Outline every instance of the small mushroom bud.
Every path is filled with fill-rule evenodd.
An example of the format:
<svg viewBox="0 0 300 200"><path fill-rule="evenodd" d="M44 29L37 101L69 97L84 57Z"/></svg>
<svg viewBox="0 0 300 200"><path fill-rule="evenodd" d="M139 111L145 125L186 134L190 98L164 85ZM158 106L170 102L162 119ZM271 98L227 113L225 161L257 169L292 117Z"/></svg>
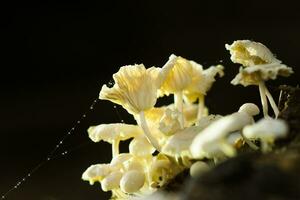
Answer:
<svg viewBox="0 0 300 200"><path fill-rule="evenodd" d="M108 192L106 191L112 190L118 188L119 188L120 180L122 177L122 173L119 171L115 171L117 172L113 172L110 174L105 178L101 181L101 186L103 191Z"/></svg>
<svg viewBox="0 0 300 200"><path fill-rule="evenodd" d="M252 103L246 103L244 104L240 107L238 112L244 112L251 116L254 116L259 114L260 112L259 107Z"/></svg>
<svg viewBox="0 0 300 200"><path fill-rule="evenodd" d="M152 154L155 150L155 148L149 142L145 136L141 135L141 136L135 138L130 142L129 146L129 150L130 154L143 157L143 156L147 156L152 155Z"/></svg>
<svg viewBox="0 0 300 200"><path fill-rule="evenodd" d="M284 120L276 119L278 120L272 119L262 119L255 123L255 124L244 127L243 132L244 136L249 139L260 139L262 144L262 150L263 152L267 152L271 150L272 145L273 145L275 140L279 138L283 138L287 136L288 132L288 127L285 121Z"/></svg>
<svg viewBox="0 0 300 200"><path fill-rule="evenodd" d="M206 163L202 161L198 161L196 162L191 166L190 171L190 175L193 177L197 177L206 172L209 171L210 167L209 169L208 163L207 165Z"/></svg>
<svg viewBox="0 0 300 200"><path fill-rule="evenodd" d="M131 170L124 174L120 182L120 187L123 192L128 193L132 193L136 192L144 185L145 181L145 177L144 173L141 172L136 170Z"/></svg>
<svg viewBox="0 0 300 200"><path fill-rule="evenodd" d="M141 162L140 159L139 159L135 157L132 158L128 160L123 163L124 169L125 171L129 171L134 170L143 172L144 171L144 167Z"/></svg>

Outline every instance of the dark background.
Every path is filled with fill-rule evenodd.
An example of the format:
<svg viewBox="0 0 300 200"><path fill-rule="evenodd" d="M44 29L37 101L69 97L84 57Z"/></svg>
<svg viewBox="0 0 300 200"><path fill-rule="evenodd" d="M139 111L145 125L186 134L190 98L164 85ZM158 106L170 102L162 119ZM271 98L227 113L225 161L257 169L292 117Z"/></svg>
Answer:
<svg viewBox="0 0 300 200"><path fill-rule="evenodd" d="M264 43L287 65L294 67L296 74L289 78L268 82L269 87L285 83L295 85L299 83L300 45L299 8L295 1L241 1L237 0L215 1L124 1L77 2L67 3L63 1L20 2L12 1L8 4L1 1L0 10L1 33L0 46L1 51L0 62L1 72L0 97L0 131L1 135L0 156L0 193L4 193L12 187L35 166L45 159L47 155L76 123L83 113L88 112L90 104L97 98L101 85L110 81L113 73L122 65L138 63L143 63L147 66L163 66L171 52L196 61L207 67L222 60L226 68L226 76L217 82L207 97L207 103L212 113L224 114L236 111L243 102L259 103L258 88L252 87L233 86L228 83L238 71L238 66L231 63L228 54L223 45L238 39L251 39ZM56 200L107 199L110 195L101 191L98 184L92 186L81 180L81 174L90 164L109 162L111 154L110 145L105 143L95 144L90 141L86 132L88 126L103 123L121 122L111 102L100 101L81 124L75 130L72 136L68 137L56 155L65 151L71 152L45 164L17 189L8 194L7 200ZM122 118L129 124L133 119L119 107L117 109ZM273 91L276 99L278 93Z"/></svg>

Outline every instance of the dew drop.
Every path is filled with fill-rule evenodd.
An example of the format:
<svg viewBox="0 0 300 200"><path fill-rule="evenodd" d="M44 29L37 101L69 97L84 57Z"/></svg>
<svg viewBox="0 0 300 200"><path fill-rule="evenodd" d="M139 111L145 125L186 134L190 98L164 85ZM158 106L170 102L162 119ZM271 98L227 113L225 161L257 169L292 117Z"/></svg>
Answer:
<svg viewBox="0 0 300 200"><path fill-rule="evenodd" d="M87 116L85 114L81 117L85 118Z"/></svg>
<svg viewBox="0 0 300 200"><path fill-rule="evenodd" d="M29 177L32 175L30 174L26 175Z"/></svg>
<svg viewBox="0 0 300 200"><path fill-rule="evenodd" d="M82 122L79 120L78 119L77 124L80 124Z"/></svg>
<svg viewBox="0 0 300 200"><path fill-rule="evenodd" d="M51 159L48 157L47 160L48 161Z"/></svg>
<svg viewBox="0 0 300 200"><path fill-rule="evenodd" d="M124 123L124 120L121 120L122 123Z"/></svg>
<svg viewBox="0 0 300 200"><path fill-rule="evenodd" d="M5 199L5 196L2 196L2 199Z"/></svg>
<svg viewBox="0 0 300 200"><path fill-rule="evenodd" d="M95 108L92 106L91 105L90 110L93 110Z"/></svg>
<svg viewBox="0 0 300 200"><path fill-rule="evenodd" d="M71 131L75 130L74 126L71 130L73 130Z"/></svg>
<svg viewBox="0 0 300 200"><path fill-rule="evenodd" d="M113 107L116 109L118 107L114 105Z"/></svg>

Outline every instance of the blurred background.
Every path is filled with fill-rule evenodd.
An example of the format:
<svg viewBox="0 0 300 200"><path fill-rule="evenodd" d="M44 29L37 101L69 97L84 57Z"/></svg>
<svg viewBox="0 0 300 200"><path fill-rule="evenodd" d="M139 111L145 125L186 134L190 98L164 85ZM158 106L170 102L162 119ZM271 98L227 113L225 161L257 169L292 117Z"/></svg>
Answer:
<svg viewBox="0 0 300 200"><path fill-rule="evenodd" d="M1 139L0 152L1 162L0 195L10 189L33 168L45 159L47 155L77 122L85 112L88 116L79 124L71 136L67 138L56 154L58 157L44 165L19 187L7 195L8 200L76 200L87 199L92 200L107 199L111 194L102 192L99 183L92 186L81 180L81 173L92 164L109 162L111 157L110 145L106 143L91 143L85 130L91 125L124 121L129 124L134 122L128 113L118 106L115 110L112 103L100 100L89 113L89 107L96 98L102 85L112 80L112 75L123 65L141 63L148 67L154 66L161 67L172 53L194 60L206 67L222 62L226 68L226 76L217 81L207 97L207 104L212 113L227 114L235 111L245 102L259 103L259 95L257 87L232 86L230 81L238 71L239 66L231 63L229 53L225 50L224 45L238 39L250 39L261 42L271 49L285 64L294 68L295 74L289 78L267 82L276 99L279 92L272 89L283 83L295 85L299 83L300 74L298 66L300 62L300 12L296 1L242 1L236 0L216 1L120 1L112 0L95 3L74 1L70 3L63 1L43 1L37 2L29 1L0 3L0 25L1 29L0 50L1 81L0 88L0 127ZM69 152L64 156L58 156L65 151Z"/></svg>

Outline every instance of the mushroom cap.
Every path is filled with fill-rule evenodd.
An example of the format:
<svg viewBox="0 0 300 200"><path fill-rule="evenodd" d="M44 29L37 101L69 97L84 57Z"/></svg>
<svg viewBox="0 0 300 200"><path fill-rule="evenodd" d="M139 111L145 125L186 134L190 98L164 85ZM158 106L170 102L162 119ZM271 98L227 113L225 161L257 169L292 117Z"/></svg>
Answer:
<svg viewBox="0 0 300 200"><path fill-rule="evenodd" d="M246 103L244 104L240 107L238 112L244 112L251 116L254 116L259 114L260 112L260 111L257 105L256 105L252 103Z"/></svg>
<svg viewBox="0 0 300 200"><path fill-rule="evenodd" d="M231 82L234 86L240 84L246 87L246 86L251 85L258 85L260 81L274 80L279 76L287 77L293 73L293 69L291 67L287 67L286 65L278 63L274 63L270 64L256 65L254 66L245 68L241 67L238 74L236 76Z"/></svg>
<svg viewBox="0 0 300 200"><path fill-rule="evenodd" d="M135 137L139 135L142 135L143 133L140 127L136 125L132 125L119 123L114 123L110 124L102 124L97 126L93 126L89 127L88 132L90 139L94 142L98 142L102 140L111 143L116 140L126 140L130 138Z"/></svg>
<svg viewBox="0 0 300 200"><path fill-rule="evenodd" d="M136 137L130 142L129 146L129 150L130 154L143 157L143 156L147 156L152 155L153 152L154 154L155 148L149 142L147 138L144 135L140 135L142 136Z"/></svg>
<svg viewBox="0 0 300 200"><path fill-rule="evenodd" d="M101 186L102 190L106 192L111 190L116 189L120 187L120 181L122 177L123 173L119 171L115 171L113 172L106 177L101 181Z"/></svg>
<svg viewBox="0 0 300 200"><path fill-rule="evenodd" d="M109 164L94 164L96 165L92 165L88 168L86 170L82 175L82 179L86 181L89 181L92 186L96 181L100 181L104 178L111 173L111 168Z"/></svg>
<svg viewBox="0 0 300 200"><path fill-rule="evenodd" d="M170 70L170 66L166 69L152 67L147 70L143 64L137 65L129 65L121 67L118 72L113 75L113 78L115 82L114 87L110 88L105 85L103 85L99 95L99 98L103 100L108 100L120 105L130 113L132 114L136 114L142 111L147 110L151 108L155 105L157 98L157 92L166 76L165 74Z"/></svg>
<svg viewBox="0 0 300 200"><path fill-rule="evenodd" d="M136 192L141 188L142 188L145 182L145 174L139 171L135 170L131 170L125 173L120 181L120 188L123 192L131 194L132 193Z"/></svg>
<svg viewBox="0 0 300 200"><path fill-rule="evenodd" d="M224 71L223 73L224 68L222 65L212 66L207 69L203 70L202 65L199 64L193 61L190 61L192 65L193 69L192 74L192 81L184 91L184 94L186 98L189 102L194 102L198 99L199 95L206 95L207 93L210 89L215 81L216 74L217 76L218 74L221 78L224 74Z"/></svg>
<svg viewBox="0 0 300 200"><path fill-rule="evenodd" d="M172 61L173 66L172 67L168 72L164 81L159 91L160 96L172 94L176 92L184 90L191 82L192 80L192 73L191 75L192 70L192 66L189 60L186 59L175 55L173 54L169 57Z"/></svg>
<svg viewBox="0 0 300 200"><path fill-rule="evenodd" d="M146 167L144 165L144 160L140 158L142 157L133 156L133 157L127 160L123 163L123 170L125 171L136 170L141 172L145 172L144 171Z"/></svg>
<svg viewBox="0 0 300 200"><path fill-rule="evenodd" d="M123 153L119 154L111 160L111 161L110 165L114 168L118 169L122 167L123 167L123 163L127 161L128 160L130 160L133 156L132 154L128 153Z"/></svg>
<svg viewBox="0 0 300 200"><path fill-rule="evenodd" d="M193 163L190 169L190 175L193 177L197 177L210 170L210 168L208 164L202 161L198 161L194 163Z"/></svg>
<svg viewBox="0 0 300 200"><path fill-rule="evenodd" d="M265 141L273 142L275 139L280 138L286 137L288 133L288 128L287 124L284 120L278 119L265 118L260 120L257 123L244 127L243 131L243 135L246 137L250 139L255 139L259 138Z"/></svg>
<svg viewBox="0 0 300 200"><path fill-rule="evenodd" d="M231 45L225 44L225 48L230 51L231 57L232 62L241 64L246 67L249 67L255 65L274 63L281 63L281 61L275 58L275 57L272 53L266 46L261 43L248 40L236 40L238 41L234 41Z"/></svg>
<svg viewBox="0 0 300 200"><path fill-rule="evenodd" d="M224 143L226 141L225 138L227 135L233 132L240 130L246 125L252 123L253 119L252 116L251 116L244 112L238 112L231 114L213 122L196 136L193 141L190 147L190 151L193 157L195 158L199 158L214 152L220 150L219 146L220 142Z"/></svg>
<svg viewBox="0 0 300 200"><path fill-rule="evenodd" d="M220 116L210 115L205 117L204 117L200 120L198 125L196 126L192 126L184 129L177 132L167 140L165 144L162 149L162 152L166 154L167 155L175 157L175 156L179 156L183 154L189 155L190 153L189 154L190 149L189 148L195 137L205 128L214 121L220 118Z"/></svg>

